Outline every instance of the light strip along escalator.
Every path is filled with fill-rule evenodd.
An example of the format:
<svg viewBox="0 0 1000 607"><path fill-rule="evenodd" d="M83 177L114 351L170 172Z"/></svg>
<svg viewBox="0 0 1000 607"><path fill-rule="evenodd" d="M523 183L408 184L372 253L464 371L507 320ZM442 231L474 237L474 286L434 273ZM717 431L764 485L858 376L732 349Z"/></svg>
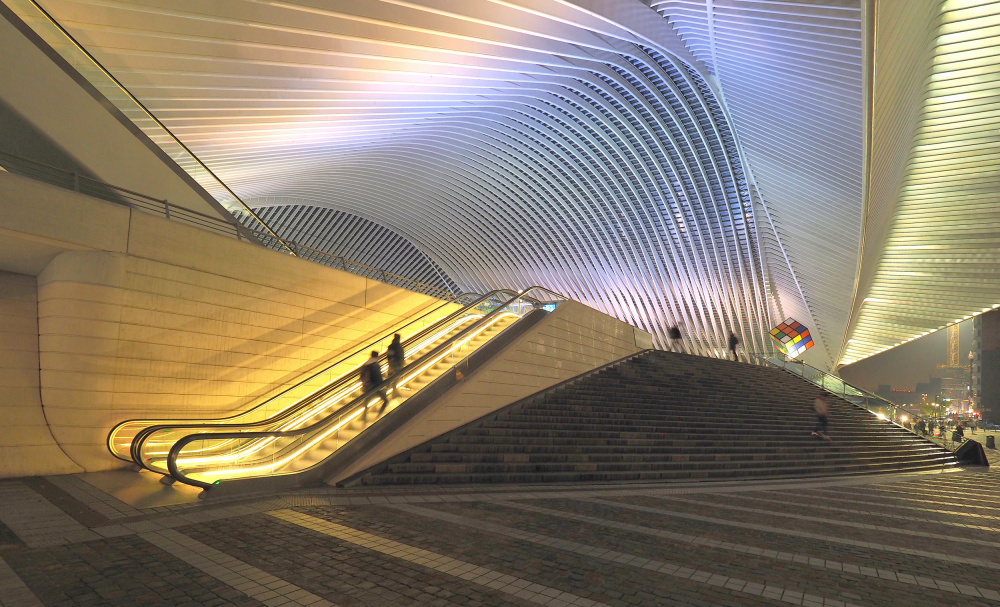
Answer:
<svg viewBox="0 0 1000 607"><path fill-rule="evenodd" d="M340 375L274 415L247 419L248 415L228 417L223 424L210 420L189 420L152 425L139 432L132 442L130 453L134 462L143 468L167 476L168 470L165 461L170 448L178 439L194 432L234 430L249 431L288 431L303 427L324 417L360 393L361 385L357 369L365 361L371 348L381 351L380 363L383 368L388 368L384 352L391 334L345 360L351 363L344 372L345 365L340 364ZM417 356L433 349L443 341L474 323L490 311L516 297L516 291L498 290L480 297L472 303L421 330L404 342L404 349Z"/></svg>
<svg viewBox="0 0 1000 607"><path fill-rule="evenodd" d="M160 430L217 426L237 427L242 424L277 422L293 415L319 398L329 395L344 387L343 382L354 375L357 367L365 361L373 348L383 352L391 339L389 334L326 366L318 372L288 388L247 411L222 419L190 419L128 420L115 426L109 434L107 443L110 452L117 458L134 462L141 467L166 474L165 466L158 470L145 464L142 454L143 447L153 453L161 450L164 457L173 443L181 434L171 437L164 433L158 434L164 441L161 445L157 439L149 444L149 436ZM514 291L495 291L485 295L467 294L454 301L436 307L431 311L393 331L405 336L404 346L414 350L431 335L485 301L496 299L505 300L513 296ZM443 309L457 304L464 307L438 318Z"/></svg>
<svg viewBox="0 0 1000 607"><path fill-rule="evenodd" d="M527 291L543 290L553 298L546 302L522 294L493 309L434 349L406 365L398 376L397 389L389 405L376 410L381 401L373 391L352 399L332 413L313 423L292 429L259 431L218 428L188 435L176 442L170 450L166 464L172 478L184 483L205 488L223 483L241 482L245 487L280 476L283 481L293 481L296 475L321 480L323 463L374 424L397 411L405 411L407 402L430 384L527 315L539 309L550 310L566 298L536 287Z"/></svg>

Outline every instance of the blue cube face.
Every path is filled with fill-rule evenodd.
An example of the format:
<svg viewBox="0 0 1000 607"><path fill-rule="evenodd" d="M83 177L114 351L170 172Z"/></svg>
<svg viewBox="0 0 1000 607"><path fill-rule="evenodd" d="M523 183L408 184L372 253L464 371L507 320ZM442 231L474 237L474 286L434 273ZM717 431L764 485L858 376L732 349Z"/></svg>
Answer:
<svg viewBox="0 0 1000 607"><path fill-rule="evenodd" d="M770 331L769 334L775 343L777 348L789 358L795 358L810 348L814 345L809 329L794 319L786 319L785 321Z"/></svg>

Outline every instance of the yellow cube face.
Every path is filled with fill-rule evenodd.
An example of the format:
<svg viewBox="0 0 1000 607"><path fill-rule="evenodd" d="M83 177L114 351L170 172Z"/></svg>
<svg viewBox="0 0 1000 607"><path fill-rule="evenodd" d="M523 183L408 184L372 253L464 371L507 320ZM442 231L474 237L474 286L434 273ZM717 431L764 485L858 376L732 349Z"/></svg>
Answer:
<svg viewBox="0 0 1000 607"><path fill-rule="evenodd" d="M794 319L789 318L770 331L770 335L777 348L789 358L795 358L813 346L814 342L810 333L809 329Z"/></svg>

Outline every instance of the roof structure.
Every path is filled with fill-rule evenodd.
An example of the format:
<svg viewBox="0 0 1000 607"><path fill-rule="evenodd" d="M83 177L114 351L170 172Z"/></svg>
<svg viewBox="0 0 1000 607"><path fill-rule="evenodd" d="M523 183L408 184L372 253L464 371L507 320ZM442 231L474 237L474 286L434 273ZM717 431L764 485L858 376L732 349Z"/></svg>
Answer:
<svg viewBox="0 0 1000 607"><path fill-rule="evenodd" d="M275 231L325 250L349 251L450 288L469 290L544 285L652 332L657 346L668 347L667 328L680 324L688 352L722 355L729 330L735 330L748 350L769 350L768 330L790 316L813 329L809 361L824 368L849 363L990 307L1000 300L997 274L996 134L995 3L967 0L862 3L858 0L242 0L2 0L34 28L45 29L47 13ZM166 140L154 127L136 119L155 141Z"/></svg>

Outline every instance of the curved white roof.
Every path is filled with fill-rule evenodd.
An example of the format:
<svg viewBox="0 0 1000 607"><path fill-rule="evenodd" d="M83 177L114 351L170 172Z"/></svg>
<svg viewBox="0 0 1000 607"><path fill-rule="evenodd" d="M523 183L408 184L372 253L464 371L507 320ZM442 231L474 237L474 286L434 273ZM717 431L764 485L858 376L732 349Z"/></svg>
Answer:
<svg viewBox="0 0 1000 607"><path fill-rule="evenodd" d="M407 256L465 289L543 284L653 332L657 345L666 346L665 328L680 322L693 352L722 353L728 332L735 329L749 350L767 350L766 330L791 315L812 328L818 345L807 356L821 367L850 362L1000 301L1000 293L972 293L971 284L996 268L993 226L997 173L989 143L963 148L964 136L994 128L991 32L992 5L974 0L912 0L865 15L858 0L548 0L141 0L46 0L44 8L243 200L290 231L315 238L316 217L359 218L405 238ZM954 221L970 212L981 220L982 235L969 239ZM953 251L930 265L912 241ZM962 295L948 298L927 289L950 276ZM4 0L31 21L29 0ZM926 308L902 310L907 300ZM975 110L973 124L959 116Z"/></svg>

